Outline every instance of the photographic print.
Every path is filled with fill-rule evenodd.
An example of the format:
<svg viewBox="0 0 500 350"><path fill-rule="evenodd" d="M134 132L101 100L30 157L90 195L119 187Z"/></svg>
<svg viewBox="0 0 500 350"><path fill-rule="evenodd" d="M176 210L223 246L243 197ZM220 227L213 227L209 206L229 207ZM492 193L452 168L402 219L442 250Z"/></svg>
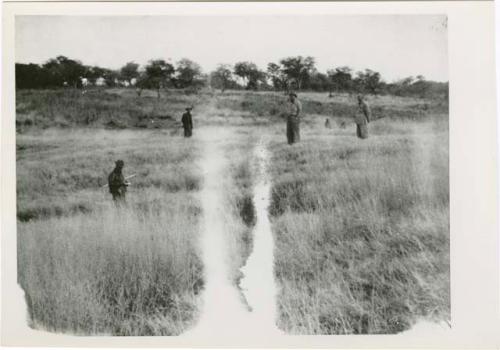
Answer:
<svg viewBox="0 0 500 350"><path fill-rule="evenodd" d="M215 332L232 337L252 333L281 337L289 335L329 335L396 334L424 327L450 329L450 214L448 16L441 14L346 15L113 16L17 15L15 19L15 127L17 202L17 279L25 295L28 327L48 332L89 336L209 336Z"/></svg>

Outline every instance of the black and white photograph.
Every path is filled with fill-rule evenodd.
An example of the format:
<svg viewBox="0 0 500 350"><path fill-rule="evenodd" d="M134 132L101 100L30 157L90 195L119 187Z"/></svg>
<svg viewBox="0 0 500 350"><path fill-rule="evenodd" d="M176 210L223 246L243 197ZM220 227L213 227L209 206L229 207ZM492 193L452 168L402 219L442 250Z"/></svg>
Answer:
<svg viewBox="0 0 500 350"><path fill-rule="evenodd" d="M15 16L15 206L18 301L25 305L24 325L37 332L82 337L158 336L191 339L262 337L281 339L297 336L445 334L453 329L450 248L450 95L449 18L446 13L356 14L351 12L343 14L301 14L122 15L36 14Z"/></svg>

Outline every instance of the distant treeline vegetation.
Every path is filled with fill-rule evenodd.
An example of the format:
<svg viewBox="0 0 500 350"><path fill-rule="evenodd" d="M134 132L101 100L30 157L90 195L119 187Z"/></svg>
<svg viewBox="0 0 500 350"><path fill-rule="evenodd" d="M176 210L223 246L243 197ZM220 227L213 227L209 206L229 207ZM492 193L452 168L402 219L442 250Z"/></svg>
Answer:
<svg viewBox="0 0 500 350"><path fill-rule="evenodd" d="M448 83L428 81L423 76L409 77L390 83L385 82L379 73L370 69L355 72L352 68L345 66L333 68L324 73L316 70L314 58L300 56L283 58L278 62L269 63L266 70L261 70L256 64L247 61L234 64L221 64L213 71L207 74L203 73L200 65L189 59L185 58L173 64L161 59L150 60L145 67L130 61L120 69L115 70L94 66L86 66L79 61L62 56L58 56L41 65L16 63L16 88L21 89L41 89L63 87L105 86L109 87L124 86L134 86L140 96L143 89L156 89L159 93L162 88L181 88L195 91L206 86L218 89L277 90L277 91L304 90L324 92L339 92L395 95L400 96L437 97L448 98Z"/></svg>

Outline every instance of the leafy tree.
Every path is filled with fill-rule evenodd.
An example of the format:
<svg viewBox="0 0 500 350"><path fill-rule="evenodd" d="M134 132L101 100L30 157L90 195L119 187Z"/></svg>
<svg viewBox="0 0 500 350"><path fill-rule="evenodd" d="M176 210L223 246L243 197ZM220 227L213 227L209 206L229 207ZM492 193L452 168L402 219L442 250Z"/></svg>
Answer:
<svg viewBox="0 0 500 350"><path fill-rule="evenodd" d="M59 63L57 59L51 59L42 65L42 69L44 69L47 73L48 81L48 85L51 86L63 86L64 82L66 81Z"/></svg>
<svg viewBox="0 0 500 350"><path fill-rule="evenodd" d="M16 63L15 68L15 72L16 88L23 89L44 88L50 86L50 77L48 74L48 72L39 65L35 64L22 64Z"/></svg>
<svg viewBox="0 0 500 350"><path fill-rule="evenodd" d="M308 87L314 91L331 91L331 81L328 76L328 75L321 73L317 72L313 74L312 74L310 78L309 79Z"/></svg>
<svg viewBox="0 0 500 350"><path fill-rule="evenodd" d="M352 69L346 65L342 67L338 67L327 72L331 82L331 88L337 91L342 91L347 92L351 91L353 86L352 75Z"/></svg>
<svg viewBox="0 0 500 350"><path fill-rule="evenodd" d="M98 78L104 78L106 71L107 70L97 66L85 66L85 71L83 76L93 85L95 85Z"/></svg>
<svg viewBox="0 0 500 350"><path fill-rule="evenodd" d="M259 82L262 82L265 78L265 73L259 70L255 64L251 62L237 62L234 67L234 71L235 75L241 77L246 84L246 89L252 89L256 90L259 86Z"/></svg>
<svg viewBox="0 0 500 350"><path fill-rule="evenodd" d="M286 75L289 81L292 80L296 82L297 88L299 91L302 87L304 82L308 80L313 72L315 71L315 59L310 56L305 57L299 56L294 57L290 57L282 59L279 63L283 66L282 70Z"/></svg>
<svg viewBox="0 0 500 350"><path fill-rule="evenodd" d="M422 75L411 76L392 83L383 82L379 73L369 69L357 73L354 79L352 68L345 66L329 70L326 74L316 71L313 57L296 56L285 58L276 63L268 63L266 72L260 71L253 62L238 62L234 67L222 63L210 75L210 85L223 91L229 88L238 89L242 87L233 77L238 76L243 80L246 89L271 89L270 82L274 89L287 91L292 83L296 83L296 88L318 91L357 91L365 93L387 93L400 96L415 96L423 98L448 98L448 84L429 81ZM15 63L16 88L21 89L46 88L67 86L80 87L84 78L93 85L104 83L109 87L115 86L124 80L131 84L135 78L136 93L140 96L144 88L156 89L160 98L160 89L171 85L182 88L202 86L208 78L202 74L201 68L198 64L186 58L177 62L177 68L161 59L153 60L140 72L138 63L129 62L117 71L95 66L85 66L80 62L64 56L57 56L41 65Z"/></svg>
<svg viewBox="0 0 500 350"><path fill-rule="evenodd" d="M380 92L381 77L379 73L369 69L365 69L365 72L361 71L357 72L357 76L354 81L358 91L365 93L371 93L375 94Z"/></svg>
<svg viewBox="0 0 500 350"><path fill-rule="evenodd" d="M400 96L415 96L421 98L441 98L447 100L448 98L448 83L443 83L428 81L422 76L420 75L415 78L411 77L403 79L395 83L388 85L387 89L389 93Z"/></svg>
<svg viewBox="0 0 500 350"><path fill-rule="evenodd" d="M120 78L126 81L131 85L132 85L132 80L137 78L139 75L139 64L132 62L128 62L122 67L120 71Z"/></svg>
<svg viewBox="0 0 500 350"><path fill-rule="evenodd" d="M141 71L136 79L135 88L136 86L136 92L139 98L141 95L143 90L146 89L150 87L148 81L147 75L146 75L145 71Z"/></svg>
<svg viewBox="0 0 500 350"><path fill-rule="evenodd" d="M283 71L281 66L275 63L270 63L268 64L267 69L267 74L270 79L275 90L285 90L286 92L288 85L287 77L286 75Z"/></svg>
<svg viewBox="0 0 500 350"><path fill-rule="evenodd" d="M114 70L108 69L103 69L103 73L102 77L104 78L105 83L107 87L114 87L117 85L118 81L118 79L120 76L119 72Z"/></svg>
<svg viewBox="0 0 500 350"><path fill-rule="evenodd" d="M177 73L176 78L177 87L184 88L192 86L200 86L203 82L202 70L200 65L195 62L190 60L186 58L182 58L177 64L176 73Z"/></svg>
<svg viewBox="0 0 500 350"><path fill-rule="evenodd" d="M398 83L399 84L405 87L412 85L414 83L415 79L413 76L410 76L400 80Z"/></svg>
<svg viewBox="0 0 500 350"><path fill-rule="evenodd" d="M61 86L65 83L76 88L81 86L81 79L84 74L86 70L84 66L78 61L70 59L64 56L59 56L54 59L51 59L44 64L43 69L47 70L50 82L50 85Z"/></svg>
<svg viewBox="0 0 500 350"><path fill-rule="evenodd" d="M216 70L211 73L210 79L210 83L212 87L216 88L220 88L223 93L229 87L236 84L232 78L232 74L233 76L232 70L233 70L231 66L227 64L219 64Z"/></svg>
<svg viewBox="0 0 500 350"><path fill-rule="evenodd" d="M145 84L149 87L157 90L157 97L160 98L160 89L166 86L175 71L174 66L161 59L151 60L145 68L145 72L146 80Z"/></svg>

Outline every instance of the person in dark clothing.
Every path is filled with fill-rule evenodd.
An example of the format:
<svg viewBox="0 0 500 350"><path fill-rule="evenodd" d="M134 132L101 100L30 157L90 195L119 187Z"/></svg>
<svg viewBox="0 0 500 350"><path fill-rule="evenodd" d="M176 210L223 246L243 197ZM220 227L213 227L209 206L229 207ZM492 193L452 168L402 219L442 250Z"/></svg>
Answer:
<svg viewBox="0 0 500 350"><path fill-rule="evenodd" d="M113 171L109 174L108 179L108 184L109 190L112 195L114 201L118 203L119 202L125 202L125 196L129 183L125 179L122 172L124 165L123 160L117 160L115 163L115 167Z"/></svg>
<svg viewBox="0 0 500 350"><path fill-rule="evenodd" d="M369 106L361 95L357 96L358 102L358 109L355 115L356 131L357 137L363 139L368 138L368 125L366 125L370 122L371 116L371 111Z"/></svg>
<svg viewBox="0 0 500 350"><path fill-rule="evenodd" d="M302 110L302 106L300 102L297 98L297 94L293 93L289 93L289 99L286 104L287 128L286 127L287 139L289 145L296 143L300 141L300 115Z"/></svg>
<svg viewBox="0 0 500 350"><path fill-rule="evenodd" d="M192 117L191 113L192 107L187 107L185 112L182 116L181 122L182 122L184 130L184 137L191 137L192 135L193 124Z"/></svg>

